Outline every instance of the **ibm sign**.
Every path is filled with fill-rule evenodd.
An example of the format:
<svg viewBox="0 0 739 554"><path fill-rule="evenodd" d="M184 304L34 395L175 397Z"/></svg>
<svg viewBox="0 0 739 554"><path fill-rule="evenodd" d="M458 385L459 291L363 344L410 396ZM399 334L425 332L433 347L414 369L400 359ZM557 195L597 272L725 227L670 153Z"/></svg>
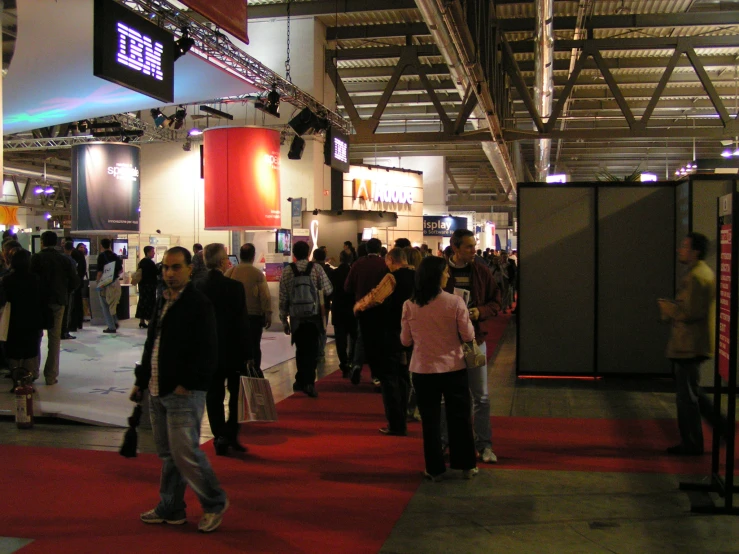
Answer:
<svg viewBox="0 0 739 554"><path fill-rule="evenodd" d="M162 58L164 50L164 46L123 23L119 22L117 26L119 47L117 57L119 63L142 73L159 81L163 81L164 77L162 69Z"/></svg>
<svg viewBox="0 0 739 554"><path fill-rule="evenodd" d="M99 77L166 103L174 102L174 38L172 34L113 0L94 0L94 33L93 74Z"/></svg>
<svg viewBox="0 0 739 554"><path fill-rule="evenodd" d="M349 137L345 134L335 127L331 126L327 132L324 150L324 157L325 164L330 166L333 169L345 173L349 172Z"/></svg>

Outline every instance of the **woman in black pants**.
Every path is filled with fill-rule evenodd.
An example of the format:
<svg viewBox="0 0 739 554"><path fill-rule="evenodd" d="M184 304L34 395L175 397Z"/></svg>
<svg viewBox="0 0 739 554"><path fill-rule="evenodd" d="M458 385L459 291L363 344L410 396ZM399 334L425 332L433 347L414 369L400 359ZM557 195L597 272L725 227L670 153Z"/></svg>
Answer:
<svg viewBox="0 0 739 554"><path fill-rule="evenodd" d="M449 435L450 468L463 470L463 476L468 479L477 474L475 450L468 379L461 341L468 342L474 340L474 331L465 302L462 298L442 291L450 275L445 258L430 256L423 259L416 275L416 288L413 298L403 305L401 340L406 347L413 346L410 368L422 420L426 478L438 482L446 470L442 449L440 430L441 399L444 398Z"/></svg>

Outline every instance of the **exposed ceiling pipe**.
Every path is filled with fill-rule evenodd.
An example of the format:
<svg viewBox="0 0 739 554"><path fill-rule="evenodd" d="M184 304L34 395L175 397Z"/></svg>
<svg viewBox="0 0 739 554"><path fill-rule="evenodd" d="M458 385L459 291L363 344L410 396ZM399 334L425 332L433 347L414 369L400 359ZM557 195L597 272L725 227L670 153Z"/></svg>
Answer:
<svg viewBox="0 0 739 554"><path fill-rule="evenodd" d="M585 19L591 16L593 9L593 0L580 0L578 10L573 40L581 40L586 38ZM565 102L560 119L560 130L564 130L567 124L569 109L573 99L574 94L570 94ZM568 73L568 80L574 70L577 60L580 55L580 49L576 48L571 51L570 63ZM557 145L555 159L555 169L557 168L561 155L563 144L563 139L557 139Z"/></svg>
<svg viewBox="0 0 739 554"><path fill-rule="evenodd" d="M71 177L67 176L47 173L44 168L44 172L21 168L5 166L3 169L3 175L14 175L26 177L42 179L44 181L50 181L66 183L71 183Z"/></svg>
<svg viewBox="0 0 739 554"><path fill-rule="evenodd" d="M534 100L542 120L546 122L551 114L554 88L553 83L553 66L554 48L553 25L553 6L554 0L536 0L536 9L535 64L535 77ZM538 181L545 181L549 173L551 157L551 139L540 139L535 141L535 160L536 176Z"/></svg>
<svg viewBox="0 0 739 554"><path fill-rule="evenodd" d="M466 90L471 87L477 97L478 103L471 116L473 125L489 129L493 140L482 142L482 147L509 199L515 198L517 181L508 148L502 138L502 128L496 115L495 106L481 66L475 58L474 45L459 33L461 29L467 29L466 19L458 2L449 4L444 0L416 0L416 4L422 15L445 61L449 67L451 76L461 97L465 98Z"/></svg>

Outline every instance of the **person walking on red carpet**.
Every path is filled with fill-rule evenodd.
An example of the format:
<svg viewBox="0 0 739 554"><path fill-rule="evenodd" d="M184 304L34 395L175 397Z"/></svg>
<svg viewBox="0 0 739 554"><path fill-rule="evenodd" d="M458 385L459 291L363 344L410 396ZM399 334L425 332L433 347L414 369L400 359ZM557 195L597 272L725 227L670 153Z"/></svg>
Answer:
<svg viewBox="0 0 739 554"><path fill-rule="evenodd" d="M501 307L500 292L487 265L476 257L476 240L472 231L464 229L454 231L450 241L453 254L449 258L450 277L444 289L449 293L468 292L468 303L469 315L475 330L475 339L483 354L487 354L485 339L486 334L479 323L497 315ZM488 383L488 368L486 364L480 367L468 369L470 390L473 401L475 443L480 459L486 463L497 463L497 458L492 449L492 437ZM446 432L442 421L442 442L447 445Z"/></svg>
<svg viewBox="0 0 739 554"><path fill-rule="evenodd" d="M199 444L201 423L206 401L206 394L217 365L218 341L215 313L211 302L189 282L192 268L192 256L187 249L177 246L166 251L162 263L162 273L166 288L156 307L148 332L141 363L136 374L136 382L131 394L131 401L141 402L143 390L148 388L151 421L157 453L163 463L160 484L160 502L155 508L141 514L139 519L148 524L185 524L186 519L184 495L186 484L191 487L201 504L204 512L198 526L199 532L212 532L220 526L229 502Z"/></svg>
<svg viewBox="0 0 739 554"><path fill-rule="evenodd" d="M462 470L464 477L468 479L477 474L475 444L472 423L468 372L466 368L461 341L468 342L474 340L475 332L464 300L460 297L443 291L449 279L449 269L444 258L430 256L423 259L417 272L413 299L404 302L401 323L401 343L407 347L413 346L410 368L422 422L426 479L440 481L446 470L441 441L441 402L443 397L446 407L446 419L448 427L450 465L452 469Z"/></svg>
<svg viewBox="0 0 739 554"><path fill-rule="evenodd" d="M708 245L707 237L699 233L690 233L684 238L678 251L678 261L688 267L688 273L682 278L674 301L660 299L658 303L663 320L670 322L671 328L666 356L674 362L675 371L677 412L681 443L667 449L668 454L679 455L700 455L704 453L704 443L701 418L702 411L712 420L712 408L699 384L699 364L713 356L714 343L715 291L715 274L704 261Z"/></svg>

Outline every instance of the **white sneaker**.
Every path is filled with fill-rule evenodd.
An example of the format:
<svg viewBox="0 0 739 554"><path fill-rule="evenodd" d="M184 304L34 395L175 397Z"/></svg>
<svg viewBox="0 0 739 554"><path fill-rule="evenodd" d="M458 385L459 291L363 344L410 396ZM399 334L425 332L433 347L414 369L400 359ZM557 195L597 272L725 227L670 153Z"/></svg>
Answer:
<svg viewBox="0 0 739 554"><path fill-rule="evenodd" d="M480 454L480 459L485 463L497 463L497 457L494 453L491 448L487 447Z"/></svg>
<svg viewBox="0 0 739 554"><path fill-rule="evenodd" d="M471 469L463 471L463 477L468 480L475 476L479 473L479 469L476 467Z"/></svg>
<svg viewBox="0 0 739 554"><path fill-rule="evenodd" d="M205 513L202 517L198 525L198 529L200 532L207 533L214 531L221 525L224 513L228 509L230 504L228 498L227 498L224 506L220 512L209 513Z"/></svg>

